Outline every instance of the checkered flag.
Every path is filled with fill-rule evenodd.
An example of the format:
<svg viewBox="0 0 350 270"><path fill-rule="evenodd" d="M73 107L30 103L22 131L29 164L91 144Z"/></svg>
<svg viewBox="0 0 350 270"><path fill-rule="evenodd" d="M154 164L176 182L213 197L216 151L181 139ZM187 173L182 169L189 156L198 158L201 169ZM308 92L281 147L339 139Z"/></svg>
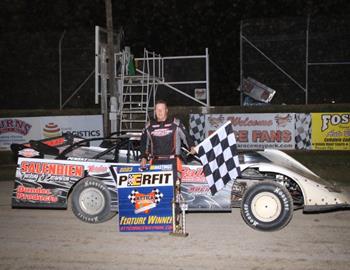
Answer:
<svg viewBox="0 0 350 270"><path fill-rule="evenodd" d="M233 129L230 121L228 121L200 144L196 146L196 150L203 166L203 171L212 194L213 195L225 186L226 183L237 178L241 174L237 150L235 136L233 132Z"/></svg>
<svg viewBox="0 0 350 270"><path fill-rule="evenodd" d="M190 124L189 132L193 139L196 145L197 144L198 144L205 139L205 116L202 114L192 114L190 115L189 126Z"/></svg>

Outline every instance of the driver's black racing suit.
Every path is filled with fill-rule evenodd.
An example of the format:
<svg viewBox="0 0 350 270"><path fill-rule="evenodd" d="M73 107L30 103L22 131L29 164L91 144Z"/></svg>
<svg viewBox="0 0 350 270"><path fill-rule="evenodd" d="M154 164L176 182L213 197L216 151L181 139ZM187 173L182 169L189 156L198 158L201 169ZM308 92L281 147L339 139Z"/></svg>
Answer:
<svg viewBox="0 0 350 270"><path fill-rule="evenodd" d="M148 122L142 133L140 146L141 158L150 159L151 164L173 164L174 186L174 196L176 196L176 192L180 194L180 187L182 167L181 161L179 157L181 152L181 141L189 148L194 147L194 142L184 126L179 119L173 118L168 119L163 122L157 122L155 119ZM176 210L178 219L179 210L178 206Z"/></svg>
<svg viewBox="0 0 350 270"><path fill-rule="evenodd" d="M141 158L150 158L155 162L158 160L166 160L173 159L180 155L181 149L181 140L189 149L194 145L193 140L180 120L175 118L171 118L163 122L157 122L156 120L152 120L148 122L142 133L141 140Z"/></svg>

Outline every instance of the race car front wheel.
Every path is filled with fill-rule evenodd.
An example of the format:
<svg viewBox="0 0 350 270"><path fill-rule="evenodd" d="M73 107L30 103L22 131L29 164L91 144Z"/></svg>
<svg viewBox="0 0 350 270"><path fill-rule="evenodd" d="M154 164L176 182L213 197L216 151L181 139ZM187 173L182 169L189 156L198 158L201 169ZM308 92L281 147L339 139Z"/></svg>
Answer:
<svg viewBox="0 0 350 270"><path fill-rule="evenodd" d="M243 219L247 225L254 229L262 231L272 231L279 230L286 226L291 220L293 213L293 201L290 194L286 188L278 183L271 181L263 181L254 185L247 189L242 198L241 213Z"/></svg>
<svg viewBox="0 0 350 270"><path fill-rule="evenodd" d="M105 221L111 218L115 213L111 212L110 203L111 205L111 197L109 191L103 182L91 177L88 177L78 182L76 186L75 186L71 195L71 200L72 210L75 216L81 220L88 223L100 223Z"/></svg>

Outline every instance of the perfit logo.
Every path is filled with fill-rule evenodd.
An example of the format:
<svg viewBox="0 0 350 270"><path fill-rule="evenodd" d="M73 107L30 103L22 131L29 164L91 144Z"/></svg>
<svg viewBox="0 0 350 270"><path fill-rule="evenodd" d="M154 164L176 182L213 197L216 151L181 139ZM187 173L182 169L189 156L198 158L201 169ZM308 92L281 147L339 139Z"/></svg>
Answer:
<svg viewBox="0 0 350 270"><path fill-rule="evenodd" d="M134 186L157 185L168 185L170 180L171 180L171 173L168 173L159 172L155 173L143 173L129 174L119 175L118 178L118 185L119 187L124 186L122 187Z"/></svg>
<svg viewBox="0 0 350 270"><path fill-rule="evenodd" d="M328 129L329 125L336 126L340 124L349 124L350 120L350 115L348 114L322 114L321 118L322 120L322 124L321 131L324 131Z"/></svg>

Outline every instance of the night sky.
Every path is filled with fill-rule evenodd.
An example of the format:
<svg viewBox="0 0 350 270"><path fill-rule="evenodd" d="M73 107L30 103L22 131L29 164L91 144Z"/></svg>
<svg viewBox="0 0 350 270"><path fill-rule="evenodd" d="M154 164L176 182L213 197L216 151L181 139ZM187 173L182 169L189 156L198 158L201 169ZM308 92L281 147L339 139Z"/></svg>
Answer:
<svg viewBox="0 0 350 270"><path fill-rule="evenodd" d="M239 28L241 19L248 23L245 34L303 85L305 81L304 67L305 63L305 28L307 15L310 15L310 62L350 62L350 21L349 17L350 2L345 0L321 1L294 0L290 1L244 0L234 1L204 0L198 1L150 0L112 1L115 31L122 26L126 35L122 45L128 45L136 56L142 56L143 47L165 56L177 55L203 54L205 49L209 47L211 101L212 105L239 105L239 94L236 90L240 81L239 68L240 53L239 48ZM94 67L94 25L106 26L104 1L100 0L73 1L69 0L1 0L0 4L1 36L0 43L1 75L0 79L1 95L1 107L11 109L58 108L58 42L64 30L66 30L62 50L62 58L64 99L85 79ZM309 96L309 103L350 102L350 65L336 65L325 67L310 67ZM244 73L274 88L277 92L273 103L301 104L305 101L303 94L297 86L280 74L248 45L244 43ZM69 103L67 107L94 107L94 82L92 78L82 89L80 94ZM184 101L175 99L174 102L188 104Z"/></svg>

